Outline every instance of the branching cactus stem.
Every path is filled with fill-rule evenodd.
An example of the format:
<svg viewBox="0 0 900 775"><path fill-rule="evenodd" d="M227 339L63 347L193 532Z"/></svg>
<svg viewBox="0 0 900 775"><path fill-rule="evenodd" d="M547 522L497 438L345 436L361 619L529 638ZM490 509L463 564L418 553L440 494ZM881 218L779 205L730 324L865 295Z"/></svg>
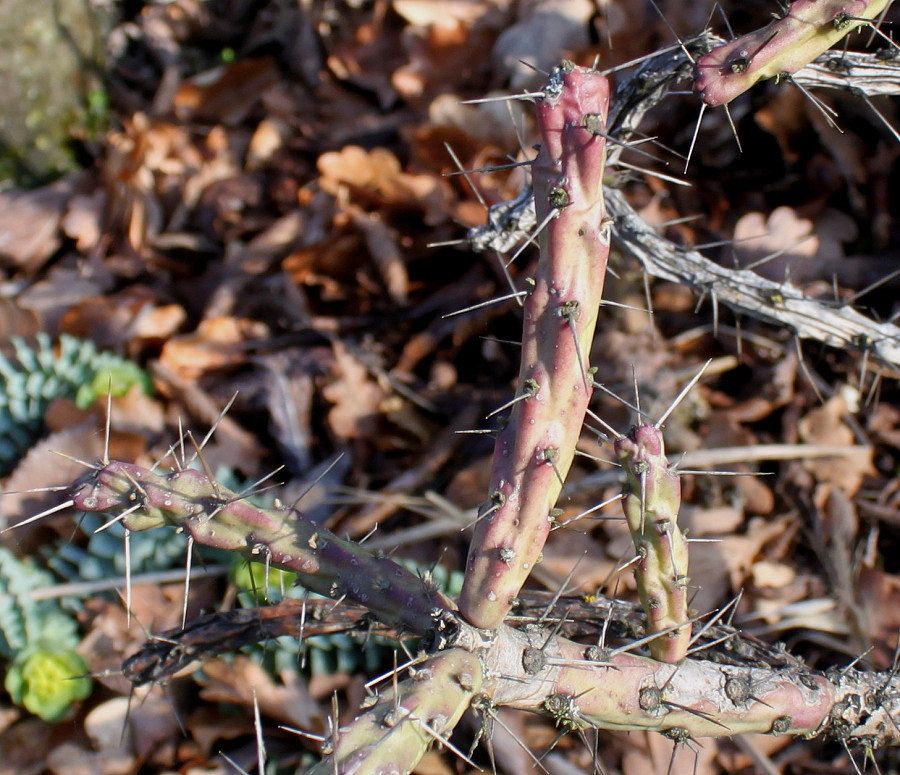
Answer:
<svg viewBox="0 0 900 775"><path fill-rule="evenodd" d="M75 507L83 511L113 513L129 531L142 531L170 524L184 531L195 543L245 554L249 559L298 573L298 581L309 590L334 599L345 598L365 606L381 621L419 635L433 630L435 613L453 608L452 602L438 591L429 588L422 579L386 557L374 556L358 544L344 540L306 519L295 509L264 509L255 506L214 482L208 475L191 469L162 474L128 463L112 462L86 476L75 488L73 499Z"/></svg>
<svg viewBox="0 0 900 775"><path fill-rule="evenodd" d="M309 771L309 775L333 775L337 773L352 773L356 775L376 775L411 772L427 749L436 742L449 746L448 739L463 713L482 686L483 670L477 655L461 649L451 649L435 655L411 672L410 676L347 726L334 732L325 758Z"/></svg>
<svg viewBox="0 0 900 775"><path fill-rule="evenodd" d="M694 88L705 104L712 106L727 104L763 79L787 77L808 64L852 31L869 24L885 9L891 0L796 0L782 17L760 29L715 48L697 61Z"/></svg>
<svg viewBox="0 0 900 775"><path fill-rule="evenodd" d="M655 426L641 425L632 429L629 435L616 441L614 447L627 477L623 508L636 550L635 576L641 600L648 618L648 632L661 634L649 646L654 657L663 662L677 663L686 655L691 636L687 599L688 547L677 521L680 504L680 478L671 471L665 455L661 430Z"/></svg>
<svg viewBox="0 0 900 775"><path fill-rule="evenodd" d="M471 547L459 607L468 622L490 630L500 625L539 558L552 524L551 515L570 467L592 390L587 364L606 272L610 233L605 218L602 183L606 149L603 133L609 102L609 82L597 72L567 64L553 73L536 108L543 144L532 168L538 221L547 225L540 234L541 253L532 289L524 306L522 358L517 402L495 448L490 490L493 494L489 510L478 521Z"/></svg>

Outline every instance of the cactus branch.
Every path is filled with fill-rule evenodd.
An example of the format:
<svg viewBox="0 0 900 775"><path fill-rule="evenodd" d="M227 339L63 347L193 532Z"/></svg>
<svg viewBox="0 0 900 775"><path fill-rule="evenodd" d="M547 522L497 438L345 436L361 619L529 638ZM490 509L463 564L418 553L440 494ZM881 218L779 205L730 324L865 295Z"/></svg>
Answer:
<svg viewBox="0 0 900 775"><path fill-rule="evenodd" d="M321 762L309 771L309 775L332 775L337 772L364 775L411 772L427 749L436 741L444 743L482 685L483 669L477 656L463 649L450 649L433 656L424 663L411 670L411 677L401 682L374 705L363 712L347 727L336 731L333 735L328 753Z"/></svg>
<svg viewBox="0 0 900 775"><path fill-rule="evenodd" d="M727 104L761 80L791 75L833 46L850 32L870 23L887 7L889 0L795 0L784 15L767 26L715 48L697 61L694 88L706 105L713 106Z"/></svg>
<svg viewBox="0 0 900 775"><path fill-rule="evenodd" d="M468 620L479 627L494 628L503 620L539 556L551 527L550 517L571 464L592 389L586 368L603 286L609 247L609 233L604 217L602 181L606 150L604 137L587 126L605 127L609 93L607 80L597 72L566 65L553 74L537 106L543 145L533 167L539 222L547 224L540 234L541 254L532 290L525 302L521 369L517 394L525 398L514 405L511 416L496 445L490 487L493 512L479 520L471 546L460 607Z"/></svg>
<svg viewBox="0 0 900 775"><path fill-rule="evenodd" d="M648 632L661 634L649 644L652 655L661 662L677 663L685 657L691 638L687 599L688 550L686 541L677 524L681 490L679 477L671 471L665 455L661 431L655 426L641 425L632 429L628 436L617 440L613 445L627 475L626 493L622 506L639 557L635 565L635 576L639 592L648 620Z"/></svg>
<svg viewBox="0 0 900 775"><path fill-rule="evenodd" d="M434 611L452 608L452 603L438 591L430 589L422 580L387 557L375 557L358 544L340 539L328 530L308 521L295 509L261 509L239 498L203 473L191 469L162 474L131 464L114 461L87 475L76 487L73 497L75 507L84 511L114 513L128 530L140 531L173 524L199 544L244 553L249 559L298 573L298 581L312 591L335 599L344 597L367 607L377 618L387 624L419 634L431 631Z"/></svg>

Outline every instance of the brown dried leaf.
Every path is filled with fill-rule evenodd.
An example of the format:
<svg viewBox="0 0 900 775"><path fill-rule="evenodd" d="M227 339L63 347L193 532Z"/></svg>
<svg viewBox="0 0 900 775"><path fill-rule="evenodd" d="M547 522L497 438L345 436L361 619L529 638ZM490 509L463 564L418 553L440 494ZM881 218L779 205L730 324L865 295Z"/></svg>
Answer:
<svg viewBox="0 0 900 775"><path fill-rule="evenodd" d="M357 146L345 146L341 151L324 153L319 158L317 164L321 177L319 183L322 188L337 197L349 187L353 195L360 198L364 204L380 207L424 210L426 222L430 225L446 221L445 194L440 179L433 175L403 173L395 155L383 148L376 148L368 152Z"/></svg>
<svg viewBox="0 0 900 775"><path fill-rule="evenodd" d="M68 203L76 188L82 181L82 174L72 174L44 187L32 190L11 189L0 192L0 262L7 262L29 275L41 268L61 246L59 228Z"/></svg>
<svg viewBox="0 0 900 775"><path fill-rule="evenodd" d="M257 104L266 90L274 86L279 80L277 64L271 56L257 59L244 60L201 73L183 82L174 97L173 108L177 116L183 120L197 120L214 122L233 126L243 121Z"/></svg>
<svg viewBox="0 0 900 775"><path fill-rule="evenodd" d="M408 303L409 278L402 252L399 244L400 238L398 233L387 225L377 213L368 214L359 208L351 205L346 208L354 224L363 235L367 249L379 272L390 297L398 305L404 306Z"/></svg>
<svg viewBox="0 0 900 775"><path fill-rule="evenodd" d="M29 337L37 333L41 328L38 316L32 311L19 305L18 301L5 297L0 297L0 341L5 342L11 337Z"/></svg>
<svg viewBox="0 0 900 775"><path fill-rule="evenodd" d="M377 433L381 404L388 395L378 383L371 378L365 366L344 347L338 340L332 344L335 360L332 368L333 380L321 389L323 397L333 405L328 414L329 425L334 433L343 440L375 437Z"/></svg>
<svg viewBox="0 0 900 775"><path fill-rule="evenodd" d="M82 253L89 253L98 245L103 234L104 228L104 218L108 197L106 192L101 187L89 194L74 195L70 200L61 224L63 232L70 238L75 240L78 251Z"/></svg>
<svg viewBox="0 0 900 775"><path fill-rule="evenodd" d="M798 421L798 431L803 442L812 444L853 446L855 439L853 432L843 418L851 412L847 400L841 393L828 400L823 406L812 410ZM872 460L873 450L867 449L844 455L839 458L824 458L805 461L802 465L820 482L842 488L847 495L852 496L857 493L865 476L874 473Z"/></svg>
<svg viewBox="0 0 900 775"><path fill-rule="evenodd" d="M775 209L768 217L758 212L750 212L741 217L735 227L733 248L741 266L746 267L776 253L781 254L753 268L755 272L774 281L783 281L788 278L795 282L804 282L816 274L811 260L815 257L819 248L819 241L814 232L812 221L799 217L793 208L784 206Z"/></svg>
<svg viewBox="0 0 900 775"><path fill-rule="evenodd" d="M240 704L251 709L257 701L261 713L270 718L310 731L326 729L326 720L319 705L309 695L299 674L285 674L281 676L285 685L278 686L261 667L245 656L239 655L230 663L223 660L213 660L204 665L201 696L206 700Z"/></svg>
<svg viewBox="0 0 900 775"><path fill-rule="evenodd" d="M135 284L125 288L120 292L87 297L74 304L65 312L59 323L61 330L76 336L94 341L100 347L118 351L129 350L135 353L141 344L148 341L154 343L171 337L186 318L186 313L181 305L169 304L159 306L158 291L143 285Z"/></svg>
<svg viewBox="0 0 900 775"><path fill-rule="evenodd" d="M230 317L218 317L202 321L195 332L169 339L164 346L159 360L162 366L185 380L195 380L207 371L240 365L246 361L246 352L243 346L250 339L263 338L268 334L264 324L255 321Z"/></svg>

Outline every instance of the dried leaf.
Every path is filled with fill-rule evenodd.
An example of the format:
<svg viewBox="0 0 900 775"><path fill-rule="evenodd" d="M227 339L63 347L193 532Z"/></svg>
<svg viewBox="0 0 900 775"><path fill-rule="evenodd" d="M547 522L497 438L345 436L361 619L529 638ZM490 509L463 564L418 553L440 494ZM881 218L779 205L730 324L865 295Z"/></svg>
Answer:
<svg viewBox="0 0 900 775"><path fill-rule="evenodd" d="M798 430L802 441L806 443L828 445L853 445L855 441L854 433L844 418L851 411L843 394L839 394L828 400L825 404L810 411L798 423ZM818 481L839 487L849 496L854 495L859 489L865 476L874 472L872 461L872 449L866 449L836 458L827 458L804 461L804 468L812 473Z"/></svg>
<svg viewBox="0 0 900 775"><path fill-rule="evenodd" d="M375 381L370 378L367 369L339 342L333 342L333 350L335 358L333 369L333 380L321 389L323 397L334 405L328 412L329 426L339 439L345 440L364 438L373 438L377 436L381 402L386 398L387 394Z"/></svg>
<svg viewBox="0 0 900 775"><path fill-rule="evenodd" d="M203 688L201 694L206 700L236 703L251 709L257 701L261 713L272 719L310 731L326 729L325 717L319 705L307 693L304 682L298 674L281 675L284 685L277 685L261 667L255 664L247 657L239 655L230 663L220 660L213 660L204 666Z"/></svg>
<svg viewBox="0 0 900 775"><path fill-rule="evenodd" d="M67 209L61 223L62 229L68 237L75 240L77 249L83 253L89 253L98 245L103 234L104 216L108 198L107 192L99 188L90 194L76 195L69 200Z"/></svg>
<svg viewBox="0 0 900 775"><path fill-rule="evenodd" d="M229 317L218 317L202 321L194 333L173 337L166 342L160 356L160 363L167 369L187 380L195 380L207 371L241 365L247 359L244 345L250 338L263 338L267 335L266 327L259 322Z"/></svg>
<svg viewBox="0 0 900 775"><path fill-rule="evenodd" d="M278 72L275 60L268 57L240 61L199 74L183 82L174 97L173 107L177 115L183 120L192 119L234 125L242 121L258 103L265 91L278 82Z"/></svg>
<svg viewBox="0 0 900 775"><path fill-rule="evenodd" d="M27 274L32 274L43 266L61 246L59 227L68 204L76 188L82 181L82 174L72 174L44 187L33 190L10 189L0 191L0 261L7 262Z"/></svg>

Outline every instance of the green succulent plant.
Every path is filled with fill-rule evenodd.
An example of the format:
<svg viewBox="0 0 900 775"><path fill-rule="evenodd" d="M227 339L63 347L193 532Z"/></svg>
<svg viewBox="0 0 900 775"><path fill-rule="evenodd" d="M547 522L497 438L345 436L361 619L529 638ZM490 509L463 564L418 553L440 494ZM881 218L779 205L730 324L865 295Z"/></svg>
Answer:
<svg viewBox="0 0 900 775"><path fill-rule="evenodd" d="M69 397L81 408L89 406L99 397L124 395L136 384L147 394L152 393L152 384L146 372L133 362L108 352L99 351L93 342L62 334L55 344L49 335L41 331L32 343L18 337L11 338L7 354L0 353L0 475L9 473L26 450L30 448L41 435L46 409L52 400Z"/></svg>
<svg viewBox="0 0 900 775"><path fill-rule="evenodd" d="M51 573L40 568L30 559L21 559L0 545L0 662L6 662L4 686L14 702L47 721L57 721L66 715L73 703L86 698L91 692L91 680L84 675L88 672L86 663L75 650L79 642L78 625L73 617L65 613L56 600L33 600L32 591L56 583Z"/></svg>

